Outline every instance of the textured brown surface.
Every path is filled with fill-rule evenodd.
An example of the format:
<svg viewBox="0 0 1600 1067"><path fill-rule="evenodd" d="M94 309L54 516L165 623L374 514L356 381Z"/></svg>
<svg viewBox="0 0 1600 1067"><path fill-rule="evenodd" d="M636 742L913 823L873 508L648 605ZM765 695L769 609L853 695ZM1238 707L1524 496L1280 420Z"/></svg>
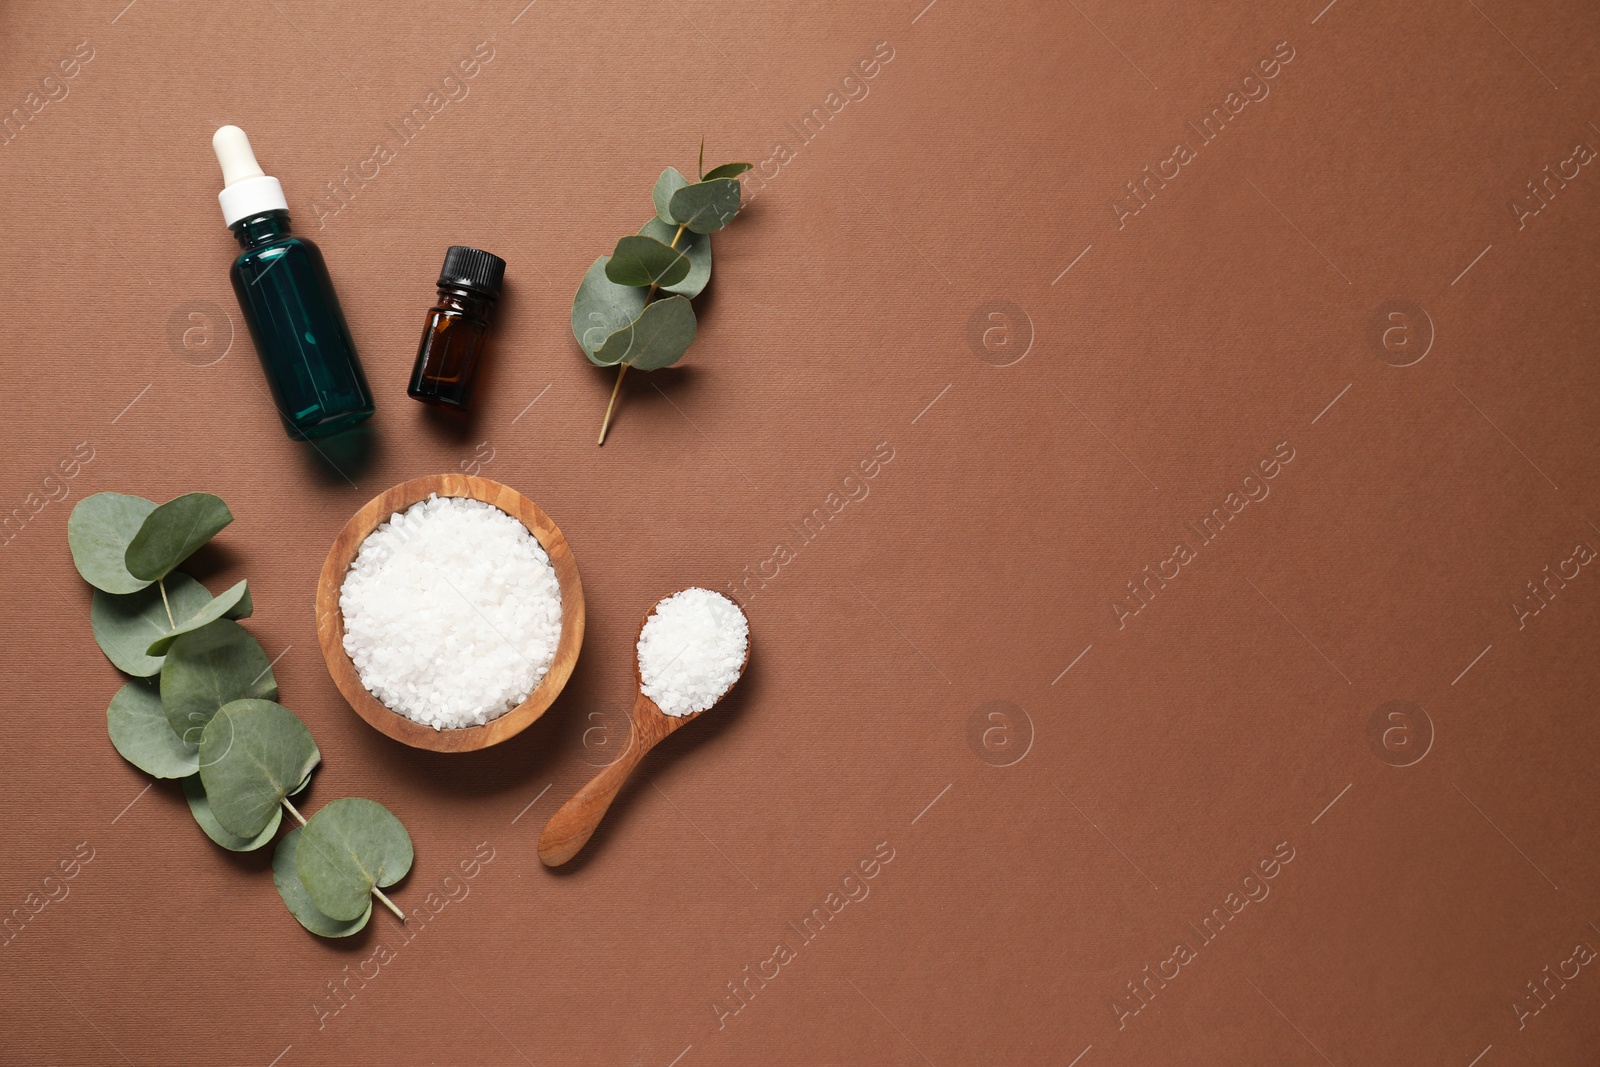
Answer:
<svg viewBox="0 0 1600 1067"><path fill-rule="evenodd" d="M1597 1059L1600 977L1584 946L1600 946L1595 700L1600 573L1583 565L1536 615L1526 584L1600 542L1594 357L1600 172L1585 164L1521 227L1512 201L1599 137L1594 10L1586 0L1305 0L714 4L703 1L371 4L16 1L0 9L0 107L22 106L81 41L92 55L0 150L0 277L9 300L3 508L30 518L4 547L2 906L21 909L76 847L93 858L0 951L0 1061L25 1064L1305 1064L1585 1064ZM94 646L63 534L72 503L103 488L164 498L200 487L225 495L239 519L196 563L213 589L247 575L285 701L307 719L325 757L306 804L370 795L408 823L418 864L393 898L436 915L403 931L383 913L350 945L315 941L279 905L263 855L227 855L200 836L175 785L148 783L110 749L102 712L119 679ZM590 628L573 680L550 713L514 741L469 757L412 751L374 733L339 699L317 652L311 599L323 553L349 515L382 488L421 474L474 468L527 494L562 526L583 568ZM232 300L209 135L225 121L243 125L331 266L380 403L372 455L324 462L280 432ZM689 169L702 133L709 158L769 161L752 207L721 237L699 341L681 369L631 377L608 446L592 444L610 382L577 353L566 318L586 265L649 216L648 186L666 163ZM615 752L631 695L630 642L651 596L691 582L720 586L766 569L745 591L760 653L728 704L662 746L570 869L543 870L533 844L550 813ZM449 243L482 245L510 262L494 372L474 424L451 428L402 395L435 272ZM327 190L434 89L462 90L341 209ZM1160 170L1181 140L1195 153L1135 216L1124 184ZM1210 144L1192 127L1237 90L1240 111ZM1370 326L1391 301L1423 308L1403 313L1386 349ZM44 479L83 442L94 458L67 484ZM1206 543L1201 519L1262 492ZM1148 582L1148 605L1118 624L1127 582ZM445 85L456 63L487 41L475 78ZM832 903L840 910L807 942L801 920ZM836 509L810 541L794 529L814 509ZM1199 931L1214 907L1228 919L1213 942ZM878 48L875 78L843 83Z"/></svg>

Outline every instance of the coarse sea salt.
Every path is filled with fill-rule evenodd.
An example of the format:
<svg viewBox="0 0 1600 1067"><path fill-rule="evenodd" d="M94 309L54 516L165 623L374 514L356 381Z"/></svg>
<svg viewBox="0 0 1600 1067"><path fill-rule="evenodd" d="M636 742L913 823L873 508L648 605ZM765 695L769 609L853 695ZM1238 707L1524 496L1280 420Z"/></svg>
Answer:
<svg viewBox="0 0 1600 1067"><path fill-rule="evenodd" d="M521 521L483 501L434 495L391 517L364 540L341 585L340 604L346 630L343 643L365 687L387 707L415 721L441 730L483 725L524 702L549 670L560 638L562 619L560 585L546 552Z"/></svg>
<svg viewBox="0 0 1600 1067"><path fill-rule="evenodd" d="M643 692L667 714L677 718L708 709L730 689L742 672L748 646L749 625L741 609L727 597L707 589L692 587L661 600L645 623L636 646Z"/></svg>

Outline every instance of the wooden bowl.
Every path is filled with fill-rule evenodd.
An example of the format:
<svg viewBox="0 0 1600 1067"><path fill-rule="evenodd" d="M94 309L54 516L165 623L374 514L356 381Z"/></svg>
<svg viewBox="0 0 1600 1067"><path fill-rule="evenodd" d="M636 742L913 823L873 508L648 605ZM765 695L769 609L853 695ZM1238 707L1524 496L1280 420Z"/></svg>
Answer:
<svg viewBox="0 0 1600 1067"><path fill-rule="evenodd" d="M333 681L352 708L380 733L413 747L446 752L466 752L486 748L516 735L540 717L565 687L578 657L585 628L584 600L577 564L562 531L531 501L503 484L487 479L456 474L420 477L393 487L370 501L350 519L332 543L320 576L316 599L318 639ZM344 623L339 601L342 583L364 540L382 523L432 494L485 501L522 522L546 551L558 579L562 603L562 629L552 664L526 701L484 725L438 730L410 719L384 705L367 690L343 645Z"/></svg>

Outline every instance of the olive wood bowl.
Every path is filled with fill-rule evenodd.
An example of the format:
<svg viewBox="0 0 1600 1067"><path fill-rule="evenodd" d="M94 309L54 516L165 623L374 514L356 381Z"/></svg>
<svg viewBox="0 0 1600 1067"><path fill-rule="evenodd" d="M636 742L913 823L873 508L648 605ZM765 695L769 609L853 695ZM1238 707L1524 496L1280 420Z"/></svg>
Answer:
<svg viewBox="0 0 1600 1067"><path fill-rule="evenodd" d="M444 474L417 478L395 486L371 500L348 521L331 545L319 578L316 599L318 640L332 680L353 709L381 734L413 747L444 752L465 752L483 749L513 737L539 718L564 688L577 660L585 628L584 598L576 560L562 532L538 506L515 490L492 480L458 474ZM558 578L562 604L562 627L555 655L548 671L525 702L483 725L438 730L412 720L381 703L365 686L343 645L344 623L339 601L343 581L365 538L393 515L432 495L482 500L524 523L546 552Z"/></svg>

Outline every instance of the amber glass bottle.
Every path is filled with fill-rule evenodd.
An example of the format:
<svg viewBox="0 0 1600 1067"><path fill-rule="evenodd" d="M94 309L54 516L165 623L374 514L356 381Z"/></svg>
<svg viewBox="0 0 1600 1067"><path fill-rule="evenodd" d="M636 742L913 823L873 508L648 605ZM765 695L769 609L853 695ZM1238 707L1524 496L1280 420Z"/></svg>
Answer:
<svg viewBox="0 0 1600 1067"><path fill-rule="evenodd" d="M408 395L426 404L463 411L471 405L475 380L486 348L492 313L502 287L505 261L489 252L463 246L449 247L438 281L438 303L429 311L408 389Z"/></svg>

